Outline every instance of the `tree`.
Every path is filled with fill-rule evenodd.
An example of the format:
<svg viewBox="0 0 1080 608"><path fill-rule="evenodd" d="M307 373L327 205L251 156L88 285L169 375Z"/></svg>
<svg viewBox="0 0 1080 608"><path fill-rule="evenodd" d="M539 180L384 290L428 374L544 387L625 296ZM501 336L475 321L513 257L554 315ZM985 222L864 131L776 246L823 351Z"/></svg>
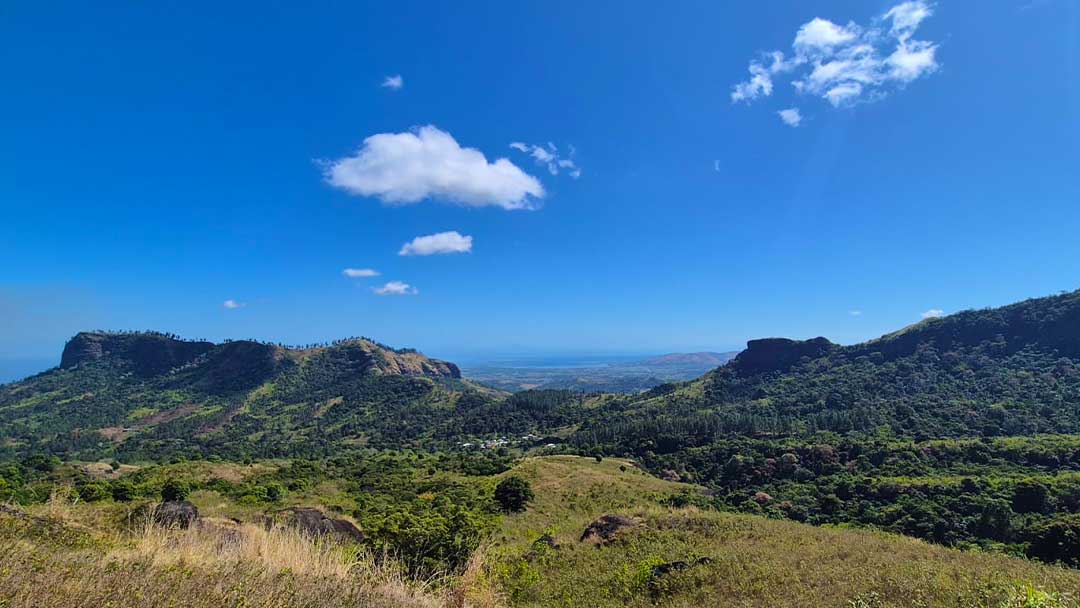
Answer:
<svg viewBox="0 0 1080 608"><path fill-rule="evenodd" d="M1048 487L1037 479L1026 479L1019 482L1014 489L1012 504L1014 510L1019 513L1043 513L1048 510L1050 499Z"/></svg>
<svg viewBox="0 0 1080 608"><path fill-rule="evenodd" d="M1028 534L1030 542L1027 552L1029 556L1048 562L1061 562L1069 566L1075 567L1080 564L1080 515L1068 515L1067 516L1055 518L1036 525Z"/></svg>
<svg viewBox="0 0 1080 608"><path fill-rule="evenodd" d="M494 496L503 511L508 513L525 511L528 504L535 496L528 481L515 476L510 476L499 482L495 489Z"/></svg>

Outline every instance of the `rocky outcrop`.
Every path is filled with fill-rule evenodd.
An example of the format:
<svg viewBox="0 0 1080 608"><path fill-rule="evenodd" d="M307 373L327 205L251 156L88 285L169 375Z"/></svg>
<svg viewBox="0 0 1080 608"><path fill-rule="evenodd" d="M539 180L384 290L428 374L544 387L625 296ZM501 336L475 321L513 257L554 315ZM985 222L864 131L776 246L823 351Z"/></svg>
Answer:
<svg viewBox="0 0 1080 608"><path fill-rule="evenodd" d="M730 364L739 374L748 375L787 371L804 358L816 358L826 354L838 346L823 337L819 337L808 340L800 341L784 338L770 338L750 340L747 345L747 349L741 352Z"/></svg>
<svg viewBox="0 0 1080 608"><path fill-rule="evenodd" d="M660 478L666 481L679 482L681 481L681 476L675 471L671 469L665 469L660 473Z"/></svg>
<svg viewBox="0 0 1080 608"><path fill-rule="evenodd" d="M297 507L284 510L277 513L278 518L282 519L285 524L293 527L305 534L315 537L330 537L340 541L362 542L365 537L358 527L350 521L331 517L325 514L321 510L314 508Z"/></svg>
<svg viewBox="0 0 1080 608"><path fill-rule="evenodd" d="M160 526L168 528L174 528L187 529L199 519L199 513L197 507L193 504L187 501L167 501L158 505L153 509L152 516L153 522Z"/></svg>
<svg viewBox="0 0 1080 608"><path fill-rule="evenodd" d="M65 345L61 360L61 368L72 368L85 363L105 360L124 366L143 378L170 372L185 373L197 369L198 384L213 392L244 390L257 386L284 369L306 358L318 358L328 363L328 368L344 379L369 374L416 376L438 379L461 379L460 369L452 363L434 359L409 349L396 350L366 339L352 339L330 346L305 349L294 349L248 340L228 341L219 345L210 342L181 340L169 334L150 332L116 333L106 332L81 332Z"/></svg>
<svg viewBox="0 0 1080 608"><path fill-rule="evenodd" d="M70 368L84 363L106 359L129 366L139 376L150 376L160 374L188 363L211 350L215 346L209 342L180 340L164 334L152 333L122 333L82 332L73 337L65 346L61 359L61 368Z"/></svg>
<svg viewBox="0 0 1080 608"><path fill-rule="evenodd" d="M608 514L602 516L588 525L583 532L579 540L581 542L591 542L597 544L607 544L617 539L623 531L637 527L637 522L629 517Z"/></svg>

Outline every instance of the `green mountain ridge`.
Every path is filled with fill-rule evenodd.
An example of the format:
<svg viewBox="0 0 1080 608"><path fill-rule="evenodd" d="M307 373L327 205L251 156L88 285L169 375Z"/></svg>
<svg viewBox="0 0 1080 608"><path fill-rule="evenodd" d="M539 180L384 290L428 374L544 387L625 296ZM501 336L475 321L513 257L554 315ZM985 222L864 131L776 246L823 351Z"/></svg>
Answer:
<svg viewBox="0 0 1080 608"><path fill-rule="evenodd" d="M802 341L777 338L754 340L735 359L692 382L668 385L610 403L603 414L589 421L583 431L597 443L616 442L628 449L643 441L657 441L669 426L694 427L686 431L698 441L709 441L718 434L794 435L825 431L842 433L886 427L898 434L924 438L941 437L1018 435L1038 433L1071 433L1080 431L1080 292L1073 292L991 309L964 311L947 317L932 319L865 343L842 347L823 338Z"/></svg>
<svg viewBox="0 0 1080 608"><path fill-rule="evenodd" d="M484 402L496 393L462 380L458 366L406 349L396 350L363 338L343 340L327 346L292 348L246 340L221 343L182 340L170 334L150 332L82 332L66 343L60 366L19 382L0 386L0 436L7 451L45 450L60 453L168 454L193 448L196 454L277 454L294 450L317 451L338 440L361 444L374 440L396 448L405 445L434 424L430 413L452 406L464 393Z"/></svg>
<svg viewBox="0 0 1080 608"><path fill-rule="evenodd" d="M554 390L524 392L513 398L463 379L456 365L358 337L308 349L243 340L216 344L152 332L83 332L65 346L60 367L0 388L0 449L15 453L41 449L58 453L117 454L175 453L248 455L317 454L342 446L398 447L447 445L487 436L568 433L571 446L632 454L658 444L678 449L704 444L723 436L800 436L819 432L867 432L881 428L916 438L1072 433L1080 431L1080 291L990 309L967 311L927 321L861 344L841 346L822 338L801 341L781 338L754 339L735 358L694 381L666 384L637 395L596 395Z"/></svg>

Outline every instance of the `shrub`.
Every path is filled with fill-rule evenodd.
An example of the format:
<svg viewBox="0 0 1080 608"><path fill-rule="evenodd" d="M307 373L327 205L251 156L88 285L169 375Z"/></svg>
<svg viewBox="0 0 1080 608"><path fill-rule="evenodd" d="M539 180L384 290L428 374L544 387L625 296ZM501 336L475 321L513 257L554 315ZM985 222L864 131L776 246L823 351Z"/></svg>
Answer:
<svg viewBox="0 0 1080 608"><path fill-rule="evenodd" d="M161 497L163 502L180 501L185 500L191 491L191 487L185 482L174 478L170 478L165 481L161 491Z"/></svg>
<svg viewBox="0 0 1080 608"><path fill-rule="evenodd" d="M111 495L109 487L105 484L98 482L89 482L78 487L79 498L86 502L95 502L108 499Z"/></svg>
<svg viewBox="0 0 1080 608"><path fill-rule="evenodd" d="M136 490L133 484L128 480L117 480L112 483L111 492L114 500L120 502L129 502L136 496Z"/></svg>
<svg viewBox="0 0 1080 608"><path fill-rule="evenodd" d="M528 482L516 476L510 476L499 482L495 489L494 497L504 512L508 513L525 511L529 502L533 500L535 496Z"/></svg>
<svg viewBox="0 0 1080 608"><path fill-rule="evenodd" d="M1065 608L1067 604L1058 594L1041 591L1030 584L1026 584L1017 588L1011 597L1000 605L1000 608Z"/></svg>

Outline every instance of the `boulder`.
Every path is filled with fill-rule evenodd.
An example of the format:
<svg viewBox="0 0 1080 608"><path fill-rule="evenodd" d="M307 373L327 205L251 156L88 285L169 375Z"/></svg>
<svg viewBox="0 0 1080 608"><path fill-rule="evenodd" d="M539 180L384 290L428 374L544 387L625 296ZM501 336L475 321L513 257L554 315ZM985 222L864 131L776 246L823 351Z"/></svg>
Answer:
<svg viewBox="0 0 1080 608"><path fill-rule="evenodd" d="M699 565L706 565L712 562L712 558L702 557L691 561L680 560L676 561L661 563L653 567L648 582L648 586L651 594L655 597L664 594L672 589L672 583L663 579L670 574L686 570Z"/></svg>
<svg viewBox="0 0 1080 608"><path fill-rule="evenodd" d="M583 532L579 540L582 542L588 541L600 544L606 544L615 540L619 535L623 531L637 526L637 522L630 518L618 515L609 515L602 516L588 525Z"/></svg>
<svg viewBox="0 0 1080 608"><path fill-rule="evenodd" d="M294 507L281 511L287 524L311 536L328 536L339 540L361 542L366 538L357 526L350 521L343 519L330 517L317 508Z"/></svg>
<svg viewBox="0 0 1080 608"><path fill-rule="evenodd" d="M153 509L152 516L153 522L158 525L169 528L176 527L182 529L188 529L192 524L198 520L199 514L197 507L193 504L187 501L168 501L159 504Z"/></svg>

